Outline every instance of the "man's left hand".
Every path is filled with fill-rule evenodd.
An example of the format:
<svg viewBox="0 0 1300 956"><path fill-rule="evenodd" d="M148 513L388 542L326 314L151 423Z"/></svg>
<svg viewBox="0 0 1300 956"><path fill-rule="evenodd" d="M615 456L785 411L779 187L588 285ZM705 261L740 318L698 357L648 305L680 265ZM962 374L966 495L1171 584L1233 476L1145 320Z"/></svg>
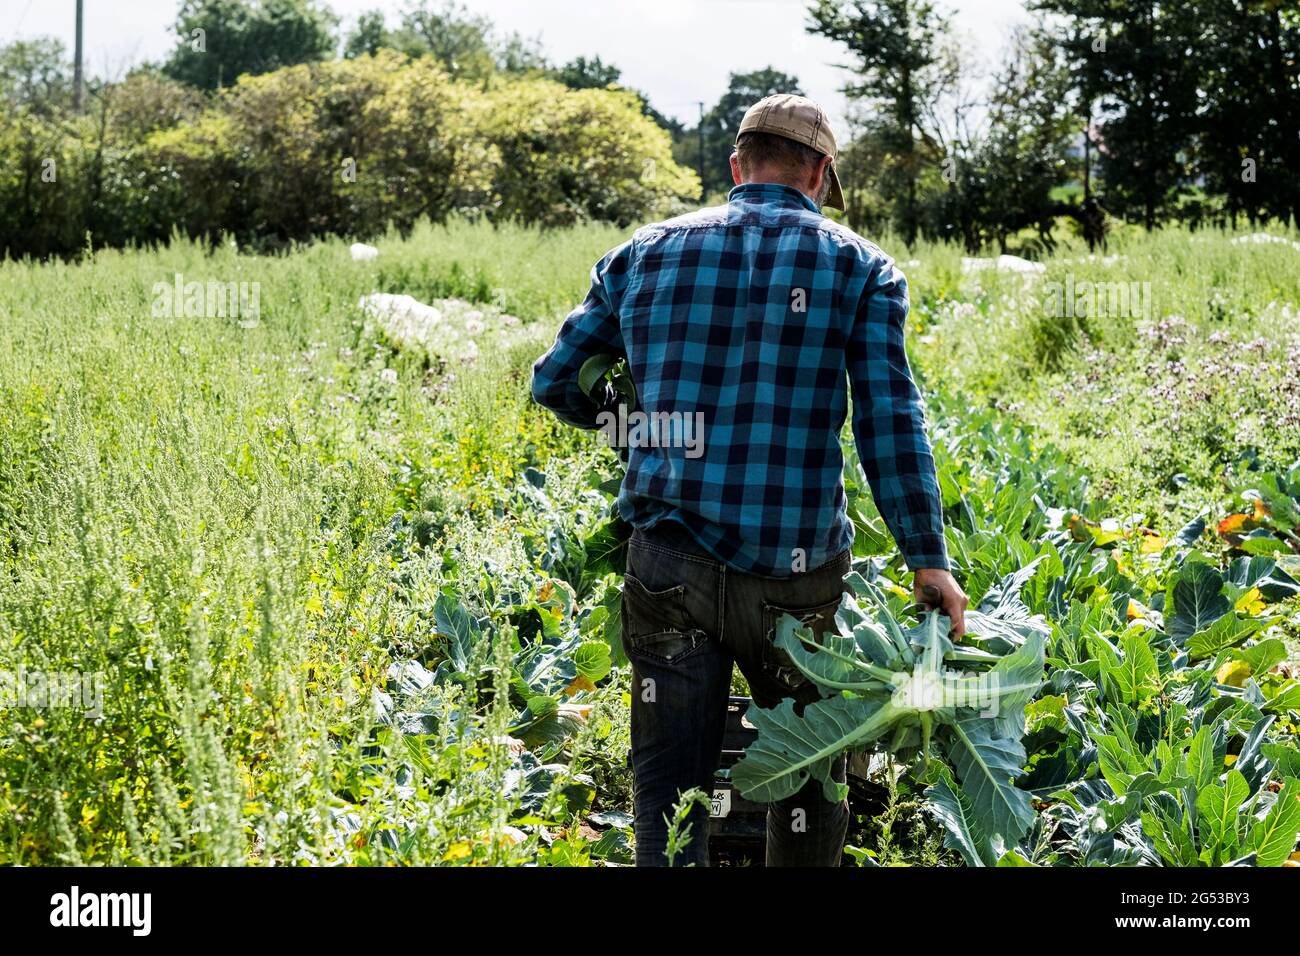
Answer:
<svg viewBox="0 0 1300 956"><path fill-rule="evenodd" d="M917 601L933 609L940 609L951 621L950 635L954 641L960 641L965 632L964 612L969 603L969 599L950 572L944 569L932 568L921 568L914 571L914 596Z"/></svg>

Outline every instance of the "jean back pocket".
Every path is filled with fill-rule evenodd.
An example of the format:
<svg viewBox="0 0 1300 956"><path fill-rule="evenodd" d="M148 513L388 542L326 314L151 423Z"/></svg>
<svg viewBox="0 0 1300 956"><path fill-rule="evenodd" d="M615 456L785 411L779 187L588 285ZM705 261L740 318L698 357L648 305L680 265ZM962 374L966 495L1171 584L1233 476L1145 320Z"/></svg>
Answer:
<svg viewBox="0 0 1300 956"><path fill-rule="evenodd" d="M680 584L661 591L650 591L633 575L627 573L624 577L622 634L625 651L629 657L640 656L668 663L678 660L701 647L706 639L705 633L694 625L686 608L685 585Z"/></svg>
<svg viewBox="0 0 1300 956"><path fill-rule="evenodd" d="M763 625L765 638L763 648L763 667L766 673L789 691L798 691L808 687L812 682L796 665L788 653L775 645L777 626L784 615L788 614L800 621L803 626L811 628L818 638L835 628L835 614L840 606L842 595L838 595L834 600L807 607L788 607L765 602L763 609Z"/></svg>

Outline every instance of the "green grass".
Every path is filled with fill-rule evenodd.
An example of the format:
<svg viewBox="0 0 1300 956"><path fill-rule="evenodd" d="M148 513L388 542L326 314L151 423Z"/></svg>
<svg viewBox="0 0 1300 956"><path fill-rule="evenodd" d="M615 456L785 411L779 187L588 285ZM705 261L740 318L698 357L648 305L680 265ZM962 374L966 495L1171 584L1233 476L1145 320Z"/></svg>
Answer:
<svg viewBox="0 0 1300 956"><path fill-rule="evenodd" d="M541 818L558 839L545 850L533 831L519 844L506 828L527 801L505 785L509 762L491 741L505 735L513 718L504 679L516 631L545 617L548 572L603 513L589 476L609 462L592 437L560 426L528 399L529 366L586 291L591 264L625 235L605 227L554 233L459 223L380 238L377 262L353 263L343 242L323 242L274 258L179 242L160 250L100 253L80 264L3 263L0 286L0 668L103 674L104 717L63 709L0 711L0 862L589 862L592 854L554 799L571 778L553 781ZM1108 318L1068 325L1043 314L1040 285L997 273L962 274L960 250L932 245L904 254L914 302L912 358L930 389L1002 410L1093 473L1100 491L1165 530L1202 507L1225 507L1220 474L1243 457L1271 466L1299 458L1300 253L1286 246L1232 246L1223 235L1169 232L1115 241L1116 263L1063 261L1087 254L1067 244L1051 259L1045 276L1152 282L1155 319L1177 314L1188 322L1145 336L1136 321ZM520 338L471 364L398 354L366 324L356 300L374 290L486 302L526 320ZM434 668L448 653L438 600L447 594L494 625L473 662L482 678L428 692L420 712L444 717L419 755L382 720L390 664L414 659ZM627 809L625 678L619 673L596 692L584 730L547 751L596 781L596 807ZM229 318L153 317L153 285L184 279L260 282L260 323L248 328ZM502 594L535 598L544 610L503 617ZM527 489L545 472L545 503Z"/></svg>
<svg viewBox="0 0 1300 956"><path fill-rule="evenodd" d="M1223 474L1243 461L1284 468L1300 456L1300 249L1284 244L1234 244L1226 234L1170 229L1151 235L1124 233L1091 259L1081 242L1062 245L1035 279L990 271L962 275L960 253L952 247L923 247L913 254L920 264L908 270L913 296L913 359L929 377L930 385L1014 415L1088 467L1100 492L1169 529L1224 498ZM1083 283L1149 283L1145 315L1113 314L1098 296L1093 316L1054 316L1047 283L1080 289Z"/></svg>
<svg viewBox="0 0 1300 956"><path fill-rule="evenodd" d="M351 775L370 773L359 754L372 737L371 700L394 653L429 647L432 629L420 600L444 586L443 553L432 549L405 571L415 585L398 590L388 540L395 516L423 517L468 566L487 559L526 568L517 522L499 508L522 469L576 449L576 437L530 404L526 370L554 334L555 316L585 291L587 270L614 235L601 229L544 242L536 232L458 226L420 229L405 243L389 239L379 263L353 264L343 243L325 243L282 258L249 257L223 246L210 255L186 242L152 252L100 253L80 266L5 263L0 274L0 668L103 673L106 717L94 722L66 710L9 710L0 729L0 860L27 862L153 858L214 862L287 858L304 836L323 860L361 852L322 840L324 801ZM502 292L502 305L534 321L521 344L436 380L430 369L390 350L367 329L355 306L360 295L378 288L420 294L472 294L466 276ZM261 324L246 329L230 318L153 318L153 285L180 272L188 280L260 282ZM147 850L128 845L133 825L146 833ZM485 823L471 814L459 824L472 831ZM399 373L394 385L379 374L390 366ZM433 842L456 843L457 831Z"/></svg>

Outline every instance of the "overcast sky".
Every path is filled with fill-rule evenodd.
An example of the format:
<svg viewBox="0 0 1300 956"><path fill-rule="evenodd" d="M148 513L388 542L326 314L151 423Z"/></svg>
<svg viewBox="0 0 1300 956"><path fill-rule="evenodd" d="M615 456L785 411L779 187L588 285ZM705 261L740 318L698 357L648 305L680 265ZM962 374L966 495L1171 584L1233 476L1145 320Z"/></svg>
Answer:
<svg viewBox="0 0 1300 956"><path fill-rule="evenodd" d="M711 103L726 89L728 74L772 66L798 77L806 94L822 101L839 119L843 114L843 97L837 92L846 80L835 64L844 60L841 47L804 32L806 0L464 0L467 7L492 18L501 33L516 31L527 37L539 37L548 56L559 63L579 55L597 55L622 69L624 83L647 91L655 108L689 123L696 116L698 99ZM86 68L96 75L119 75L136 62L164 57L175 42L171 29L180 0L85 0ZM965 47L985 68L994 64L1011 26L1025 18L1020 0L947 0ZM0 0L0 41L45 34L61 38L72 53L75 0ZM329 0L328 4L343 18L345 29L362 11L378 8L387 11L393 24L405 0Z"/></svg>

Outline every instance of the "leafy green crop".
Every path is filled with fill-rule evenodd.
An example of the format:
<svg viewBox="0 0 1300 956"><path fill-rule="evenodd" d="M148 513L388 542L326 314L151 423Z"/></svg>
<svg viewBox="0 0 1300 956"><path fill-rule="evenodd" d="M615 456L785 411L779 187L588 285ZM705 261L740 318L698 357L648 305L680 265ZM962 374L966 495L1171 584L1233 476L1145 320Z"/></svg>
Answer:
<svg viewBox="0 0 1300 956"><path fill-rule="evenodd" d="M877 546L869 501L848 481L857 539L853 597L844 598L837 632L818 641L790 617L780 622L774 641L820 689L823 697L798 713L793 703L749 713L760 737L731 772L741 791L758 800L786 797L814 779L832 799L842 792L828 777L832 760L846 751L888 752L908 770L898 785L924 795L926 809L945 828L945 845L971 865L1281 865L1296 849L1299 764L1295 742L1300 693L1286 641L1287 608L1300 593L1295 557L1279 553L1212 554L1198 548L1208 524L1200 517L1167 538L1105 518L1105 503L1089 502L1085 477L1056 451L1028 446L1022 433L987 415L939 412L936 450L955 571L972 600L969 644L951 646L942 617L911 618L900 595L904 571L893 548ZM1283 515L1287 504L1273 493L1263 515ZM973 698L997 706L963 707ZM998 678L997 690L977 684Z"/></svg>
<svg viewBox="0 0 1300 956"><path fill-rule="evenodd" d="M0 268L0 669L103 672L105 718L89 720L78 708L0 708L0 863L591 865L630 861L632 789L619 586L628 529L610 511L621 469L599 436L563 427L530 400L527 371L586 287L589 264L626 234L607 226L548 232L460 219L382 238L379 265L353 263L342 241L270 257L185 241L72 265L13 261ZM1057 377L1027 366L1020 277L960 277L960 250L922 244L910 272L918 328L908 344L925 394L954 573L972 599L971 642L949 650L907 608L905 564L875 507L851 441L845 444L845 489L861 583L843 615L844 658L888 670L889 680L848 665L850 689L824 687L827 748L892 750L909 770L892 781L897 806L921 807L942 826L948 848L970 865L1279 865L1295 853L1300 787L1300 482L1294 306L1299 275L1285 246L1247 250L1205 230L1143 237L1120 251L1132 278L1178 275L1161 308L1205 323L1164 343L1125 319ZM490 317L504 310L524 319L517 343L486 338L477 361L444 365L370 330L352 305L372 291L470 299ZM893 674L912 676L928 659L961 681L985 676L1041 642L1044 681L1006 734L977 709L945 706L944 685L921 708L894 701ZM201 318L144 321L152 283L176 274L261 281L267 319L254 329ZM859 860L933 863L930 830L881 817L853 825ZM805 719L773 714L750 766L775 790L816 778L823 756L782 775ZM581 385L633 408L637 397L617 362L585 369ZM1205 309L1211 273L1241 277L1242 313L1212 317ZM810 647L788 622L783 647L829 678L846 663ZM1116 265L1046 260L1097 279ZM1248 375L1223 364L1228 354L1248 362Z"/></svg>
<svg viewBox="0 0 1300 956"><path fill-rule="evenodd" d="M1029 614L1019 599L1005 602L993 613L970 612L971 644L956 646L947 638L948 619L933 611L909 628L893 615L881 590L856 573L849 579L865 606L846 593L836 619L841 628L820 643L789 614L780 620L774 641L827 696L798 712L792 699L770 710L752 709L749 716L759 736L732 770L734 783L751 800L776 800L795 794L810 778L822 781L827 799L842 799L847 787L830 779L833 761L844 752L887 741L889 751L905 762L917 757L924 766L936 753L947 760L937 795L954 810L950 828L966 832L964 839L984 844L1014 846L1029 829L1034 817L1029 794L1014 785L1027 756L1021 741L1025 728L1025 707L1043 683L1045 623Z"/></svg>

